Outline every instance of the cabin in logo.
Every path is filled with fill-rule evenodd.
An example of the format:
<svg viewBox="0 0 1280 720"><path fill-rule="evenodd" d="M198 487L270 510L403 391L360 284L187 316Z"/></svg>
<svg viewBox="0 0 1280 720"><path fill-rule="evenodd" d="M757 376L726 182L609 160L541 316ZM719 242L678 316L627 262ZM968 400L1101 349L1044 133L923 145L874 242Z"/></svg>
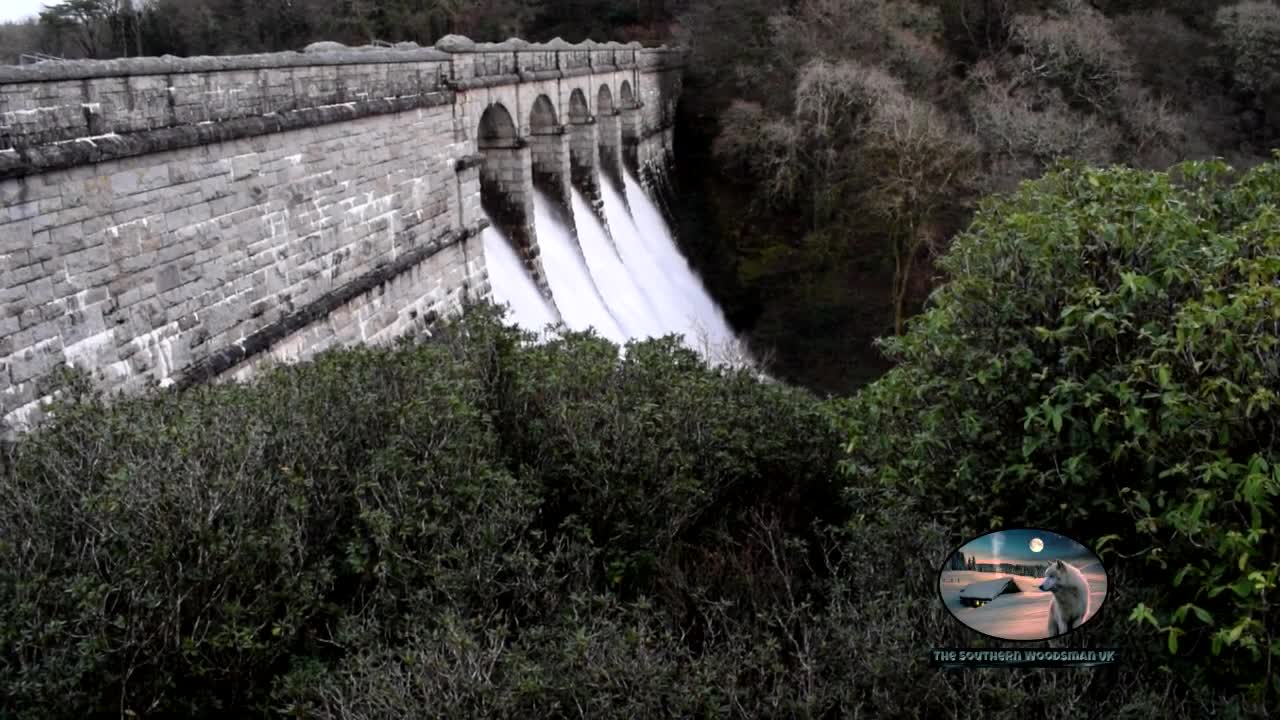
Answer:
<svg viewBox="0 0 1280 720"><path fill-rule="evenodd" d="M990 602L1000 595L1022 592L1012 577L974 583L963 589L960 594L960 602L967 607L980 607Z"/></svg>

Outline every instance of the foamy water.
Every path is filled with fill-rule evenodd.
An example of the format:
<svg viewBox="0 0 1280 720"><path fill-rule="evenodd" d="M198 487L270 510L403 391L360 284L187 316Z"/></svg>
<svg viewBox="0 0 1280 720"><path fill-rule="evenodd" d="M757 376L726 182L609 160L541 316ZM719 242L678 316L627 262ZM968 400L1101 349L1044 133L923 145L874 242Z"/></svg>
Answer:
<svg viewBox="0 0 1280 720"><path fill-rule="evenodd" d="M575 189L572 194L572 208L579 241L588 267L597 289L608 288L602 294L606 304L629 338L660 336L666 330L648 298L639 288L611 242L610 238L583 196Z"/></svg>
<svg viewBox="0 0 1280 720"><path fill-rule="evenodd" d="M674 287L695 324L695 331L701 330L711 342L719 345L734 342L735 338L721 310L707 291L701 280L678 249L670 230L658 207L629 172L624 175L626 198L640 236L658 263L661 275Z"/></svg>
<svg viewBox="0 0 1280 720"><path fill-rule="evenodd" d="M482 232L483 249L494 303L509 306L509 320L524 329L540 332L557 322L554 312L540 292L510 243L492 224Z"/></svg>
<svg viewBox="0 0 1280 720"><path fill-rule="evenodd" d="M557 306L567 327L581 332L593 327L600 335L618 343L623 343L629 338L610 312L583 258L566 229L552 215L550 200L540 192L535 192L535 228L541 253L543 268Z"/></svg>
<svg viewBox="0 0 1280 720"><path fill-rule="evenodd" d="M680 251L659 208L629 172L621 193L608 181L600 183L607 231L578 191L572 191L571 206L577 239L553 214L551 200L540 192L534 194L534 222L543 266L554 300L554 309L542 298L507 239L497 230L486 230L484 244L494 301L511 305L510 319L523 328L539 331L555 321L556 308L565 327L576 331L590 328L619 345L629 340L673 335L714 363L742 366L754 364L740 345L722 311Z"/></svg>

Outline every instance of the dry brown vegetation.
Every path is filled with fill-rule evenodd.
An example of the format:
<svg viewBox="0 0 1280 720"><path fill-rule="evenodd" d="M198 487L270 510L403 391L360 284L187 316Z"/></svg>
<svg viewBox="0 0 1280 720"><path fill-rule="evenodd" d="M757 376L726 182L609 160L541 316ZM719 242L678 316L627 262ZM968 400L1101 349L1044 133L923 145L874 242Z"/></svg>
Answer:
<svg viewBox="0 0 1280 720"><path fill-rule="evenodd" d="M869 338L883 331L899 332L936 281L929 252L965 224L978 198L990 192L1006 192L1066 159L1160 170L1180 160L1221 156L1243 168L1257 163L1280 141L1280 109L1274 103L1280 76L1280 6L1272 2L1211 3L1087 2L1080 0L939 0L901 3L884 0L804 0L783 11L762 0L742 3L728 38L709 3L693 3L682 37L692 46L691 82L700 89L689 96L698 116L717 118L706 126L725 176L703 186L725 197L715 223L735 241L733 279L743 296L760 298L754 335L757 344L777 349L784 375L822 389L841 390L858 380L848 363L877 363ZM921 226L932 228L930 243L909 240ZM840 339L814 347L814 333Z"/></svg>

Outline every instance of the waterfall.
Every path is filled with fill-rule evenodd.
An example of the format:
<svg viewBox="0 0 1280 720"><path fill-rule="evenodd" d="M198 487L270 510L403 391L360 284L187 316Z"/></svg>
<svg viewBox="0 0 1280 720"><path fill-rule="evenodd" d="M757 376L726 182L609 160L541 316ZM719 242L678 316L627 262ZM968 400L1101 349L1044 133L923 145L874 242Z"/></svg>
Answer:
<svg viewBox="0 0 1280 720"><path fill-rule="evenodd" d="M604 295L605 302L619 319L623 329L630 338L657 336L664 334L667 329L661 321L648 297L637 285L623 260L615 250L605 230L580 193L576 188L573 192L572 209L580 243L592 276L596 280L597 286L609 289Z"/></svg>
<svg viewBox="0 0 1280 720"><path fill-rule="evenodd" d="M627 336L611 313L569 231L552 215L550 200L539 190L534 196L535 231L541 251L542 263L551 290L566 326L571 330L582 331L593 328L602 336L616 343L625 343Z"/></svg>
<svg viewBox="0 0 1280 720"><path fill-rule="evenodd" d="M493 299L496 303L509 306L509 317L518 327L540 333L556 322L554 312L541 294L508 240L499 232L491 220L490 226L482 232L483 250Z"/></svg>
<svg viewBox="0 0 1280 720"><path fill-rule="evenodd" d="M633 214L640 238L646 245L658 265L662 277L673 287L686 310L690 323L686 331L696 335L699 344L717 349L724 349L736 345L737 341L722 311L706 289L701 280L681 253L667 224L657 206L628 171L624 176L627 203Z"/></svg>
<svg viewBox="0 0 1280 720"><path fill-rule="evenodd" d="M695 317L692 310L685 302L677 289L664 274L660 265L641 236L641 232L628 211L620 194L608 183L604 183L601 188L605 214L622 263L627 267L641 291L654 308L661 327L661 334L675 333L684 337L687 344L694 344L698 339L688 330L693 326Z"/></svg>
<svg viewBox="0 0 1280 720"><path fill-rule="evenodd" d="M571 330L593 330L621 346L629 340L674 335L715 364L754 365L734 334L723 313L679 249L661 211L630 173L625 174L622 192L607 181L600 183L607 230L577 189L571 196L571 213L576 234L555 217L550 199L538 190L534 196L534 226L544 272L564 325ZM484 234L484 247L494 301L511 306L511 320L524 329L541 330L554 321L555 313L542 297L506 238L492 227Z"/></svg>

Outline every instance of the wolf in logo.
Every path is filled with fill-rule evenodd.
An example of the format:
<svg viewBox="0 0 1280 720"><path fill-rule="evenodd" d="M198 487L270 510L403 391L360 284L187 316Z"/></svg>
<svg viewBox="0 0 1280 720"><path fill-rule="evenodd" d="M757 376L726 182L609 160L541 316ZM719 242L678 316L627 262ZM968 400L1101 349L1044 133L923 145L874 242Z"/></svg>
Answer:
<svg viewBox="0 0 1280 720"><path fill-rule="evenodd" d="M1039 590L1053 593L1049 617L1049 637L1060 635L1080 626L1089 614L1089 587L1086 579L1079 569L1058 559L1054 561L1047 570Z"/></svg>

